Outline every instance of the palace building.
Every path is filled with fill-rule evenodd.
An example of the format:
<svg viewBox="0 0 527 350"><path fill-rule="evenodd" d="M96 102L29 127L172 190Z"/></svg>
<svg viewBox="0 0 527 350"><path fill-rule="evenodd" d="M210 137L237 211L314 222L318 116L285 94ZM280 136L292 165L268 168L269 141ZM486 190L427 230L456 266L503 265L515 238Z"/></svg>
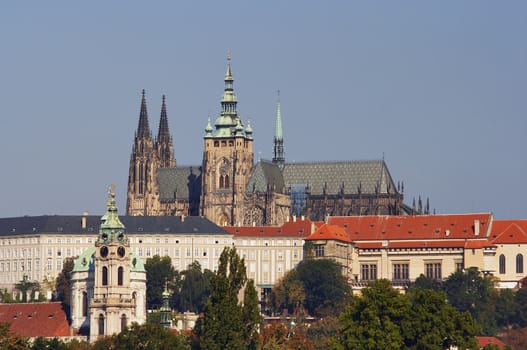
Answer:
<svg viewBox="0 0 527 350"><path fill-rule="evenodd" d="M130 160L126 211L129 216L203 216L219 225L281 225L291 216L304 216L311 220L324 220L327 216L344 215L397 215L428 212L428 203L424 209L420 201L418 209L403 204L404 185L394 182L384 160L356 161L288 163L285 156L280 99L278 95L273 155L272 159L254 163L253 132L249 119L245 125L238 112L231 62L229 55L220 114L212 125L210 117L205 128L202 163L192 166L178 166L174 154L172 138L169 132L165 95L162 100L161 114L157 137L153 138L149 124L145 91L142 95L138 126L134 139Z"/></svg>

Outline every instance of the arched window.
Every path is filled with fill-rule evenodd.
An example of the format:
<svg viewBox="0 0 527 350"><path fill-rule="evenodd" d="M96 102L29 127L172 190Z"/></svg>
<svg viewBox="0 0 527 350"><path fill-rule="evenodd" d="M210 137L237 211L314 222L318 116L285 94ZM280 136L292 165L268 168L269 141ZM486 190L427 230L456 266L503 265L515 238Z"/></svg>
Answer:
<svg viewBox="0 0 527 350"><path fill-rule="evenodd" d="M103 314L100 314L98 320L98 335L100 335L100 336L105 334L104 331L104 318Z"/></svg>
<svg viewBox="0 0 527 350"><path fill-rule="evenodd" d="M120 266L118 269L118 285L121 286L123 285L123 267Z"/></svg>
<svg viewBox="0 0 527 350"><path fill-rule="evenodd" d="M105 266L103 267L102 268L102 285L104 286L108 285L108 270L106 266Z"/></svg>
<svg viewBox="0 0 527 350"><path fill-rule="evenodd" d="M516 273L523 273L523 255L521 254L517 254L516 259Z"/></svg>
<svg viewBox="0 0 527 350"><path fill-rule="evenodd" d="M229 179L229 175L225 175L224 186L224 188L229 188L230 186Z"/></svg>
<svg viewBox="0 0 527 350"><path fill-rule="evenodd" d="M505 257L502 253L499 257L499 273L501 274L505 274L506 272L506 264Z"/></svg>
<svg viewBox="0 0 527 350"><path fill-rule="evenodd" d="M88 303L87 292L83 292L82 295L82 316L87 316Z"/></svg>
<svg viewBox="0 0 527 350"><path fill-rule="evenodd" d="M124 331L127 325L127 318L125 314L122 314L121 319L121 331Z"/></svg>
<svg viewBox="0 0 527 350"><path fill-rule="evenodd" d="M219 186L220 190L222 188L224 188L224 176L222 175L220 175L219 182Z"/></svg>

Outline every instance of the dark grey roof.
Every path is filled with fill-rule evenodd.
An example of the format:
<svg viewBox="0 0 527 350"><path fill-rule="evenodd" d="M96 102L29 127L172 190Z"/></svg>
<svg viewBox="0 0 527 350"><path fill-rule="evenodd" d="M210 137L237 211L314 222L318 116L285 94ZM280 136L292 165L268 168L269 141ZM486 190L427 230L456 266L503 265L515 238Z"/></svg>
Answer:
<svg viewBox="0 0 527 350"><path fill-rule="evenodd" d="M249 180L246 189L249 192L253 192L253 190L257 192L267 192L267 185L269 185L271 190L277 192L283 193L285 190L285 186L283 177L280 169L277 164L271 162L266 160L262 160L257 163Z"/></svg>
<svg viewBox="0 0 527 350"><path fill-rule="evenodd" d="M86 216L87 223L86 228L82 228L82 216L65 216L58 215L54 216L29 216L10 218L0 218L0 236L49 233L56 234L98 234L100 223L100 216ZM120 220L125 225L127 234L145 234L152 233L161 234L165 233L178 234L188 234L205 235L212 234L216 235L221 234L229 235L230 234L206 218L195 216L189 216L184 218L172 216L121 216Z"/></svg>
<svg viewBox="0 0 527 350"><path fill-rule="evenodd" d="M357 194L360 185L363 194L374 194L378 185L379 193L395 193L397 190L385 163L383 160L373 160L371 161L352 161L330 162L296 163L286 163L283 172L283 178L286 186L298 184L303 184L308 185L311 195L319 195L323 194L325 186L327 186L326 194L338 194L343 185L345 194Z"/></svg>
<svg viewBox="0 0 527 350"><path fill-rule="evenodd" d="M160 200L173 200L174 198L186 200L189 200L189 194L197 194L198 198L201 191L201 166L185 166L187 167L163 168L158 169L158 181L160 193Z"/></svg>

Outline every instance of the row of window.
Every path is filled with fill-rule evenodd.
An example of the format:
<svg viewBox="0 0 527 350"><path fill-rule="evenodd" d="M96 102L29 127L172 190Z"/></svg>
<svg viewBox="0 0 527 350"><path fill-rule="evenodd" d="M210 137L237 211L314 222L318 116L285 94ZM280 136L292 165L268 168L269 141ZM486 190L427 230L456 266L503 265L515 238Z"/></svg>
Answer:
<svg viewBox="0 0 527 350"><path fill-rule="evenodd" d="M392 280L409 280L410 276L409 263L393 263L392 266ZM430 279L437 280L442 279L442 266L441 262L432 262L424 264L424 276ZM366 281L375 280L378 278L377 269L377 264L361 264L361 280ZM462 263L456 263L456 269L460 270L463 268Z"/></svg>
<svg viewBox="0 0 527 350"><path fill-rule="evenodd" d="M516 273L523 273L524 269L524 262L523 255L521 254L517 254L516 257ZM504 254L499 255L499 273L501 274L505 274L506 272L506 258Z"/></svg>
<svg viewBox="0 0 527 350"><path fill-rule="evenodd" d="M32 269L32 261L16 261L12 262L0 262L0 272L7 272L14 271L12 272L21 271L31 271ZM39 270L40 268L40 261L36 259L34 266L35 270Z"/></svg>

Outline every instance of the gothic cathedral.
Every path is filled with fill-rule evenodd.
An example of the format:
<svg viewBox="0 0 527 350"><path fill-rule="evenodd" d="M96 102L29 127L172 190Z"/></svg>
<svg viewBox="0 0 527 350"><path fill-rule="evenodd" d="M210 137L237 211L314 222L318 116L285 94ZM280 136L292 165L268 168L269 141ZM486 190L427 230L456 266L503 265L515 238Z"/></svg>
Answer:
<svg viewBox="0 0 527 350"><path fill-rule="evenodd" d="M229 54L220 114L212 126L210 116L205 129L203 157L201 165L184 167L176 166L171 136L169 132L165 97L163 96L158 134L154 140L149 127L145 94L143 90L138 126L130 159L127 201L127 215L146 215L150 216L169 215L201 215L220 225L281 225L290 216L304 215L313 220L323 220L329 215L399 215L405 213L415 213L416 209L403 204L403 187L399 182L396 186L383 160L293 163L287 163L285 157L280 100L278 95L273 156L271 161L262 160L254 164L253 133L249 119L245 126L238 113L231 66L231 59Z"/></svg>

